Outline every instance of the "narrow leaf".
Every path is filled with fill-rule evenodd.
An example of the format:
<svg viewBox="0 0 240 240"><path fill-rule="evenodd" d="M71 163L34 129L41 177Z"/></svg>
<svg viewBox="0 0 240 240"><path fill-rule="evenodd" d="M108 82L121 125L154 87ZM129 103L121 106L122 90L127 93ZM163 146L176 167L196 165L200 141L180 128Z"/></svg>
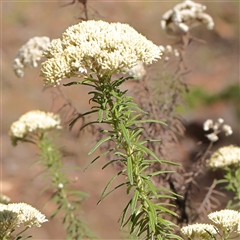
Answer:
<svg viewBox="0 0 240 240"><path fill-rule="evenodd" d="M103 139L97 142L93 147L88 154L89 155L90 155L103 143L111 139L112 137L113 136L108 136Z"/></svg>
<svg viewBox="0 0 240 240"><path fill-rule="evenodd" d="M127 167L128 177L131 185L133 185L133 170L132 161L131 157L128 157L127 160Z"/></svg>

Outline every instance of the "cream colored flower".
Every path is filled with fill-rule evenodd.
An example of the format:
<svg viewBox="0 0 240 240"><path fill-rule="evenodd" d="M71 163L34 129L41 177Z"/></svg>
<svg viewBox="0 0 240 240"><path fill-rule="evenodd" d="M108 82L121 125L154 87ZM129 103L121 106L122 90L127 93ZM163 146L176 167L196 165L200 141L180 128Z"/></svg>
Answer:
<svg viewBox="0 0 240 240"><path fill-rule="evenodd" d="M37 227L41 227L42 223L48 221L44 215L36 209L33 207L25 203L11 203L7 205L4 204L0 204L0 224L1 228L0 232L4 230L4 232L13 230L23 224L26 227L31 227L35 226Z"/></svg>
<svg viewBox="0 0 240 240"><path fill-rule="evenodd" d="M225 210L217 211L209 214L208 217L211 221L212 221L224 231L231 232L232 232L235 227L238 226L240 219L240 215L238 211L226 209Z"/></svg>
<svg viewBox="0 0 240 240"><path fill-rule="evenodd" d="M50 39L47 37L35 37L30 39L27 43L20 48L15 59L14 58L13 67L15 74L19 77L23 77L24 75L24 68L29 67L34 67L34 68L38 66L38 61L40 61L43 56L43 52L47 49L50 43Z"/></svg>
<svg viewBox="0 0 240 240"><path fill-rule="evenodd" d="M42 63L41 74L45 79L45 84L59 85L62 78L79 77L86 75L87 68L99 76L110 75L122 72L135 66L141 61L146 64L150 64L160 58L161 53L159 48L140 34L127 24L115 23L109 23L102 21L85 21L70 27L63 33L61 40L57 39L52 41L49 47L44 53L48 60Z"/></svg>
<svg viewBox="0 0 240 240"><path fill-rule="evenodd" d="M204 122L203 126L203 130L206 131L210 130L213 126L213 120L212 119L208 119Z"/></svg>
<svg viewBox="0 0 240 240"><path fill-rule="evenodd" d="M213 29L214 25L213 19L207 14L203 12L206 10L206 6L203 5L189 0L187 0L183 2L178 4L172 9L163 14L161 22L161 25L162 29L167 29L172 25L172 30L175 31L179 30L183 32L188 32L190 28L191 28L201 23L205 24L206 26L209 30Z"/></svg>
<svg viewBox="0 0 240 240"><path fill-rule="evenodd" d="M235 166L240 166L240 147L231 145L227 146L226 146L219 149L211 155L210 160L209 158L206 162L208 167L213 168L224 168L232 165Z"/></svg>
<svg viewBox="0 0 240 240"><path fill-rule="evenodd" d="M10 128L9 134L11 138L13 145L16 145L19 140L24 140L28 135L42 133L48 131L52 129L57 129L61 128L60 124L61 120L59 115L49 112L45 112L37 110L33 111L28 112L20 117L19 120L13 123L12 124Z"/></svg>
<svg viewBox="0 0 240 240"><path fill-rule="evenodd" d="M231 126L230 126L226 124L224 124L222 128L225 133L226 136L232 135L233 132Z"/></svg>
<svg viewBox="0 0 240 240"><path fill-rule="evenodd" d="M2 236L14 229L20 226L21 223L18 218L18 212L14 210L10 210L8 209L8 205L4 204L0 204L0 236Z"/></svg>
<svg viewBox="0 0 240 240"><path fill-rule="evenodd" d="M191 239L205 240L210 238L210 234L214 235L218 233L217 232L214 226L210 224L203 224L197 223L195 224L189 225L185 227L181 228L181 230L182 234Z"/></svg>
<svg viewBox="0 0 240 240"><path fill-rule="evenodd" d="M215 142L220 138L214 133L210 133L212 134L207 134L206 136L211 142Z"/></svg>

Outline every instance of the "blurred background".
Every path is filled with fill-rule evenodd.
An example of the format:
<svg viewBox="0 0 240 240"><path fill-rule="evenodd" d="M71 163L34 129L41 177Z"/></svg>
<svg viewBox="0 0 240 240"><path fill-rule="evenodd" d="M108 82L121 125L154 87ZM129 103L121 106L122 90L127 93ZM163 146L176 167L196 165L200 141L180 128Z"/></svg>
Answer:
<svg viewBox="0 0 240 240"><path fill-rule="evenodd" d="M16 147L12 147L8 133L11 123L28 111L37 109L45 111L51 111L56 109L56 104L53 100L53 94L51 90L43 91L43 82L39 74L39 69L27 69L24 78L20 79L15 76L12 67L12 63L19 48L34 36L47 36L51 39L60 37L68 26L78 23L82 13L81 4L77 3L65 6L68 1L8 1L2 2L2 87L1 136L1 192L11 198L13 202L26 202L37 208L48 217L53 209L50 203L43 207L51 195L51 191L41 194L40 192L46 184L38 174L41 170L40 165L30 165L38 159L36 147L29 144L20 144ZM210 118L215 120L220 117L233 128L234 135L219 141L218 145L229 144L240 145L239 130L240 111L239 70L239 1L198 1L207 6L207 12L213 19L215 23L215 30L209 31L202 25L193 30L193 35L204 40L206 44L195 42L190 45L186 54L187 65L191 71L184 78L191 90L185 98L186 105L180 112L184 119L184 124L187 130L187 135L182 147L183 156L179 156L182 161L187 161L188 152L193 150L199 140L205 135L201 129L202 124L206 119ZM128 199L123 188L109 195L99 206L96 205L103 189L109 180L117 171L114 167L100 170L106 160L102 159L91 167L85 172L79 171L70 173L74 186L90 195L83 205L86 221L88 225L100 239L117 239L124 238L124 233L120 232L117 220ZM139 32L158 45L171 45L174 41L172 37L167 35L160 27L161 15L180 1L146 1L88 1L89 18L115 22L128 23ZM87 154L94 142L90 134L84 133L77 137L76 133L65 130L61 132L61 137L56 140L58 144L64 146L64 151L71 153L63 160L70 165L76 165L83 169L94 157ZM35 228L30 231L35 239L64 239L60 216L39 228ZM67 89L66 93L81 112L89 110L87 89L81 86Z"/></svg>

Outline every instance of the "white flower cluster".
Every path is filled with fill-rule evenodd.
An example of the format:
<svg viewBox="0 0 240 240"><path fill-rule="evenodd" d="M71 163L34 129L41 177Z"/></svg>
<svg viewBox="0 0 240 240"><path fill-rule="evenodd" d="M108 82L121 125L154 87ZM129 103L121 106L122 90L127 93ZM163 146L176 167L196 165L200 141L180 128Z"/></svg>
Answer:
<svg viewBox="0 0 240 240"><path fill-rule="evenodd" d="M171 45L166 45L166 47L165 47L161 45L159 47L160 50L163 54L164 59L166 62L169 61L169 60L171 56L180 57L180 53L179 53L178 49L173 48Z"/></svg>
<svg viewBox="0 0 240 240"><path fill-rule="evenodd" d="M34 68L38 66L38 61L40 61L43 56L43 52L47 49L50 43L50 39L47 37L35 37L30 39L27 43L20 48L15 59L14 58L13 67L15 74L19 77L23 77L24 75L24 68L29 67L34 67Z"/></svg>
<svg viewBox="0 0 240 240"><path fill-rule="evenodd" d="M146 73L146 70L145 70L143 62L139 61L138 61L137 65L136 65L130 69L129 68L126 72L128 75L133 77L134 78L139 80L140 79L144 77Z"/></svg>
<svg viewBox="0 0 240 240"><path fill-rule="evenodd" d="M190 239L210 239L210 234L215 235L217 234L217 232L214 226L210 224L205 224L197 223L195 224L189 225L182 228L181 229L182 234L189 238Z"/></svg>
<svg viewBox="0 0 240 240"><path fill-rule="evenodd" d="M238 235L239 233L240 235L240 212L234 210L229 210L227 209L214 212L209 214L208 217L213 223L214 224L202 224L198 223L186 226L181 228L181 233L190 239L200 239L204 240L213 239L211 235L215 237L214 235L219 234L220 230L225 234L229 235L230 233L235 232L235 228ZM223 238L226 239L228 238Z"/></svg>
<svg viewBox="0 0 240 240"><path fill-rule="evenodd" d="M202 5L203 4L196 3L190 0L185 0L185 1L176 5L170 10L164 13L162 17L161 24L162 29L166 29L170 27L172 25L179 30L183 32L188 32L190 28L191 28L200 23L202 23L206 25L209 30L213 30L214 24L212 17L204 12L206 10L206 6Z"/></svg>
<svg viewBox="0 0 240 240"><path fill-rule="evenodd" d="M230 126L226 124L222 125L224 122L225 121L221 118L220 118L215 122L214 123L212 119L208 119L204 122L203 126L203 130L206 131L213 130L213 132L209 134L206 135L206 136L210 141L214 142L218 140L219 139L217 135L217 134L221 132L221 128L219 127L222 127L222 131L224 132L226 136L232 135L233 132L231 127Z"/></svg>
<svg viewBox="0 0 240 240"><path fill-rule="evenodd" d="M206 162L208 167L211 168L215 169L216 168L224 168L229 166L233 166L240 167L240 147L231 145L230 146L226 146L219 149L211 155L210 160L209 158Z"/></svg>
<svg viewBox="0 0 240 240"><path fill-rule="evenodd" d="M138 61L142 61L143 63L150 64L160 58L161 53L159 48L127 24L115 23L109 23L102 21L97 21L92 20L88 21L84 21L76 25L69 27L63 34L62 39L57 39L53 40L44 55L49 59L43 63L42 62L41 74L45 79L45 83L46 85L50 84L55 86L60 84L60 80L64 78L69 78L73 76L81 76L86 75L88 69L95 73L100 77L106 75L111 75L115 73L125 72L125 70L133 67L138 64Z"/></svg>
<svg viewBox="0 0 240 240"><path fill-rule="evenodd" d="M17 141L22 140L28 136L30 134L36 134L45 132L52 129L59 129L61 128L60 123L61 121L60 116L51 112L45 112L37 110L32 111L28 112L20 117L18 121L12 123L11 127L10 128L9 134L11 138L13 145L17 145Z"/></svg>
<svg viewBox="0 0 240 240"><path fill-rule="evenodd" d="M228 232L232 232L236 226L237 228L237 232L240 233L240 212L233 210L226 209L218 211L209 214L208 217L214 223L223 230L225 230Z"/></svg>
<svg viewBox="0 0 240 240"><path fill-rule="evenodd" d="M39 227L41 227L41 224L48 221L44 215L32 206L25 203L11 203L7 205L3 204L0 204L0 236L3 236L7 233L12 233L15 229L16 228L21 226L19 225L22 225L29 228L34 226Z"/></svg>

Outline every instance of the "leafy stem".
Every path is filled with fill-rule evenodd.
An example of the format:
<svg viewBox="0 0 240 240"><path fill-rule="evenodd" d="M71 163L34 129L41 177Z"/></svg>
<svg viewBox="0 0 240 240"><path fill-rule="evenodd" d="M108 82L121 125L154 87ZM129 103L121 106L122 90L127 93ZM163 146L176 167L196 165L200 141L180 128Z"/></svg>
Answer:
<svg viewBox="0 0 240 240"><path fill-rule="evenodd" d="M79 209L82 202L88 195L83 192L75 190L69 186L69 181L63 169L63 165L61 160L62 156L59 149L49 140L44 134L37 145L41 151L40 155L41 159L39 162L43 164L46 170L45 178L49 178L51 181L51 185L44 189L45 190L51 187L56 190L55 191L52 197L57 204L57 209L51 214L51 219L61 211L63 212L63 222L66 229L66 239L73 239L94 238L93 234L89 230L82 219L82 217L79 213Z"/></svg>
<svg viewBox="0 0 240 240"><path fill-rule="evenodd" d="M166 171L160 171L155 173L151 173L151 165L156 162L162 163L162 161L149 149L144 145L150 140L142 140L142 133L143 129L138 125L147 122L154 122L163 123L156 120L139 120L140 114L148 114L137 106L131 96L127 96L126 91L120 90L120 85L128 79L121 78L116 80L111 80L111 76L98 77L98 81L89 78L94 89L88 93L92 95L90 101L96 104L91 108L98 111L98 122L107 124L111 128L104 131L109 135L98 142L89 153L92 153L105 142L110 141L115 145L111 151L116 161L121 162L124 167L109 181L101 196L99 203L110 193L120 187L125 186L127 193L133 192L133 196L124 209L120 217L121 228L129 223L130 233L134 233L138 237L146 239L182 239L178 236L173 234L175 225L161 216L168 215L177 216L174 212L163 206L161 199L170 198L175 198L174 193L164 188L156 188L151 181L151 177L158 174L164 174ZM112 190L108 190L110 185L120 175L124 175L127 181L120 184ZM101 156L97 156L91 163L95 162ZM86 81L82 81L81 84L86 85Z"/></svg>

